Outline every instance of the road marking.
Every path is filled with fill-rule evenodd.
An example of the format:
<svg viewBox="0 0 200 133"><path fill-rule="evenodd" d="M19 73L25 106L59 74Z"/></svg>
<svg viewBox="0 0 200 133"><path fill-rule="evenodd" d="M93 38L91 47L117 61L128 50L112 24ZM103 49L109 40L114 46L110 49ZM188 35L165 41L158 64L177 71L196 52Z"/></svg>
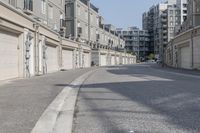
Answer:
<svg viewBox="0 0 200 133"><path fill-rule="evenodd" d="M84 82L94 71L94 70L91 71L86 73L81 76L72 82L69 86L65 87L62 91L47 108L39 119L35 126L32 130L31 133L71 133L72 131L73 119L75 106L78 93L79 90L81 86Z"/></svg>

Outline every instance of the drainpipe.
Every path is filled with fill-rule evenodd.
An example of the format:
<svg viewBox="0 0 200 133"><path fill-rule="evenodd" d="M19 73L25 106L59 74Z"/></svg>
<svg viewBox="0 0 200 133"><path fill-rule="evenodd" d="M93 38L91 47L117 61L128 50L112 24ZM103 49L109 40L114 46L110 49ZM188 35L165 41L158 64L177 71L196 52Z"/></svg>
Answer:
<svg viewBox="0 0 200 133"><path fill-rule="evenodd" d="M74 4L73 2L74 6L73 8L74 8L73 12L74 10L74 19L73 17L74 25L74 34L73 32L74 36L74 39L77 39L78 35L77 34L77 12L76 14L77 8L77 0L74 0Z"/></svg>
<svg viewBox="0 0 200 133"><path fill-rule="evenodd" d="M91 27L91 23L90 19L91 21L90 14L90 0L87 0L88 10L88 41L90 42L91 37L90 33L91 35L91 30L90 25Z"/></svg>
<svg viewBox="0 0 200 133"><path fill-rule="evenodd" d="M59 49L59 53L58 51L59 55L59 61L58 59L59 63L59 69L61 70L63 66L63 62L62 49L62 38L59 34L59 42L60 44Z"/></svg>
<svg viewBox="0 0 200 133"><path fill-rule="evenodd" d="M191 38L191 51L192 61L191 66L193 70L194 67L194 42L193 38L194 32L194 0L192 0L192 25Z"/></svg>
<svg viewBox="0 0 200 133"><path fill-rule="evenodd" d="M35 62L35 75L39 75L39 45L38 47L39 43L39 25L36 23L34 25L35 31L34 35L35 33L34 46L34 55L35 57L34 56Z"/></svg>

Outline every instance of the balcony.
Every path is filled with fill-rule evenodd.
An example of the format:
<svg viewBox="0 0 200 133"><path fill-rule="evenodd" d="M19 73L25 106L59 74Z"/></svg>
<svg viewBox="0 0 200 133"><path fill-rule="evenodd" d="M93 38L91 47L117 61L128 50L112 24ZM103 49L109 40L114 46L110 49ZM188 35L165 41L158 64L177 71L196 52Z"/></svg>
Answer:
<svg viewBox="0 0 200 133"><path fill-rule="evenodd" d="M28 15L32 15L33 13L33 1L31 0L24 0L24 10L23 8L24 13L26 13Z"/></svg>
<svg viewBox="0 0 200 133"><path fill-rule="evenodd" d="M167 39L167 36L163 36L163 39Z"/></svg>
<svg viewBox="0 0 200 133"><path fill-rule="evenodd" d="M162 34L163 33L165 34L168 33L167 30L163 30Z"/></svg>
<svg viewBox="0 0 200 133"><path fill-rule="evenodd" d="M166 18L162 18L161 21L162 22L167 22L167 19Z"/></svg>
<svg viewBox="0 0 200 133"><path fill-rule="evenodd" d="M164 28L167 28L167 25L165 24L161 26Z"/></svg>

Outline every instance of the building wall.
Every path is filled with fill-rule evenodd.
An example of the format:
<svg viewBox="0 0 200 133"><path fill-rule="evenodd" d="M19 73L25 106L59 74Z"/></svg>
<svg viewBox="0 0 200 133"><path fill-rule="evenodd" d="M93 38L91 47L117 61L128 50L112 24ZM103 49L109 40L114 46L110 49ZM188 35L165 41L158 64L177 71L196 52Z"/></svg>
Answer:
<svg viewBox="0 0 200 133"><path fill-rule="evenodd" d="M199 55L200 45L199 43L200 39L200 27L197 27L193 30L189 30L185 32L180 34L173 39L168 45L165 51L165 63L170 66L178 68L195 69L200 69L200 53ZM180 53L184 51L188 51L184 53Z"/></svg>
<svg viewBox="0 0 200 133"><path fill-rule="evenodd" d="M45 74L51 72L59 71L63 65L63 60L69 60L68 57L62 57L63 48L71 49L78 54L75 57L75 53L72 58L78 57L75 59L71 59L73 60L72 64L73 68L77 68L87 66L82 62L87 62L82 59L83 53L90 53L91 49L87 46L71 40L63 38L56 32L51 29L45 25L39 23L30 17L19 11L5 4L0 1L0 11L1 9L0 16L1 19L0 24L0 30L5 32L8 37L16 34L19 40L18 45L12 49L8 49L7 53L8 52L13 53L10 55L17 54L19 62L17 66L18 70L16 78L21 77L28 77L32 76ZM9 75L9 71L6 72L4 69L0 69L3 71ZM87 67L89 66L90 62L89 60ZM3 80L8 78L2 79L2 76L0 79ZM3 41L1 37L0 41ZM14 52L18 50L18 53ZM51 51L55 51L52 54ZM10 60L8 56L8 60ZM5 47L6 49L6 44Z"/></svg>
<svg viewBox="0 0 200 133"><path fill-rule="evenodd" d="M15 0L15 5L12 5L13 4L9 3L9 0L0 0L0 1L5 2L8 4L10 4L15 7L15 8L19 9L23 11L31 17L35 19L39 22L41 22L46 25L50 27L51 29L56 31L59 32L61 27L60 22L60 18L63 18L64 20L64 1L62 0L43 0L44 4L42 4L42 0L29 0L32 1L32 11L29 9L25 10L25 6L24 3L26 3L22 0ZM60 16L63 14L63 17ZM44 5L43 7L41 6Z"/></svg>
<svg viewBox="0 0 200 133"><path fill-rule="evenodd" d="M66 3L66 16L67 24L68 28L66 30L67 36L70 36L76 39L81 39L78 41L82 41L86 42L95 48L103 48L110 49L108 48L114 49L117 47L121 47L123 41L124 40L119 38L119 36L115 34L115 29L112 29L106 25L102 22L102 18L99 14L98 9L88 1L84 0L72 0L74 1L67 0ZM82 34L80 36L78 33L77 29L79 26L82 30ZM114 43L110 45L110 41ZM108 25L111 26L113 25Z"/></svg>

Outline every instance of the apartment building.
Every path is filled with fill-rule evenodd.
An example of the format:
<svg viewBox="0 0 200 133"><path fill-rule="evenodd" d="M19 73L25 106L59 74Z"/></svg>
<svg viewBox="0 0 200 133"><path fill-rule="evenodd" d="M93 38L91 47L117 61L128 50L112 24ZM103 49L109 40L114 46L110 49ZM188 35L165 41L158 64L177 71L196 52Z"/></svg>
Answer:
<svg viewBox="0 0 200 133"><path fill-rule="evenodd" d="M152 52L154 52L149 50L151 49L150 47L149 36L148 31L144 30L140 30L139 28L135 27L130 27L126 30L121 29L123 28L119 28L117 29L117 33L125 39L125 48L127 52L131 53L135 53L137 55L137 59L139 60L143 60Z"/></svg>
<svg viewBox="0 0 200 133"><path fill-rule="evenodd" d="M185 0L169 0L164 3L158 4L156 6L152 6L149 10L149 11L144 13L143 16L143 29L148 30L150 37L150 42L153 46L154 44L154 52L156 56L156 58L158 58L162 59L163 57L164 48L170 40L174 38L177 32L179 32L181 25L186 19L187 9L185 8L187 5L187 1Z"/></svg>
<svg viewBox="0 0 200 133"><path fill-rule="evenodd" d="M180 20L181 24L186 21L187 17L187 11L188 13L187 8L188 4L188 0L177 0L176 6L177 4L177 6L180 10L180 18L181 16Z"/></svg>
<svg viewBox="0 0 200 133"><path fill-rule="evenodd" d="M163 40L162 41L163 35L162 30L163 25L166 25L166 19L162 18L162 16L161 16L166 9L168 4L166 3L162 4L158 4L154 6L151 7L149 11L144 13L143 16L143 26L144 30L148 30L148 31L150 35L150 41L154 46L154 53L156 56L156 58L160 58L160 53L162 53L162 51L161 47Z"/></svg>
<svg viewBox="0 0 200 133"><path fill-rule="evenodd" d="M188 0L188 4L187 9L188 9L187 18L185 22L183 24L181 28L181 32L187 31L187 30L200 25L200 1L196 0Z"/></svg>

